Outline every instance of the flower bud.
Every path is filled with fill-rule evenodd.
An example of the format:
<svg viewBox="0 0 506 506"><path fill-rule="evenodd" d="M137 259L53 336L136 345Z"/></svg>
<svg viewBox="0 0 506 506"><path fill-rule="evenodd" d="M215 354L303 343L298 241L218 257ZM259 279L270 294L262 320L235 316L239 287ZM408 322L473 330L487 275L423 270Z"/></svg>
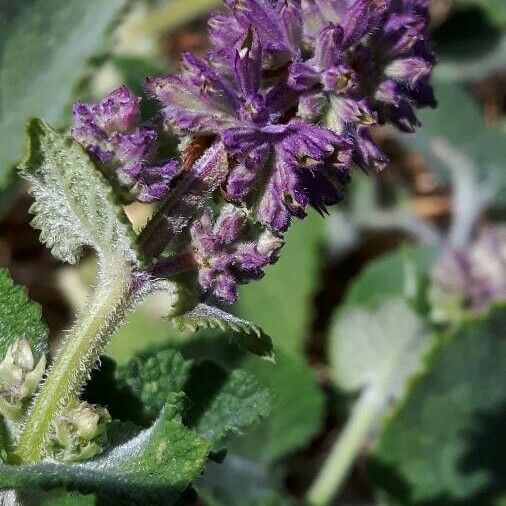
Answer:
<svg viewBox="0 0 506 506"><path fill-rule="evenodd" d="M20 419L24 409L34 393L43 376L46 365L46 361L45 356L42 356L36 365L30 344L26 339L20 338L8 347L7 351L4 358L0 363L0 414L10 421L17 421Z"/></svg>
<svg viewBox="0 0 506 506"><path fill-rule="evenodd" d="M111 420L109 413L105 408L87 403L74 401L65 412L58 416L54 423L48 447L48 456L57 460L69 462L81 461L90 459L102 452L107 443L107 427Z"/></svg>

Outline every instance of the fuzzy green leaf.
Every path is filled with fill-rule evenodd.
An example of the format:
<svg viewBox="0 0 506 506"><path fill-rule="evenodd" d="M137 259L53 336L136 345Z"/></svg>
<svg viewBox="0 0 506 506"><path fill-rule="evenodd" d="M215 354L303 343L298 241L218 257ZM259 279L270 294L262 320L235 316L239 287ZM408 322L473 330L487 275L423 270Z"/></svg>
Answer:
<svg viewBox="0 0 506 506"><path fill-rule="evenodd" d="M496 504L505 491L504 484L505 469L504 450L506 446L505 426L506 342L503 331L506 327L506 308L502 306L479 318L469 320L451 337L441 336L439 342L426 361L424 372L416 378L405 398L385 426L375 452L371 473L374 483L385 495L385 504L452 506L489 505Z"/></svg>
<svg viewBox="0 0 506 506"><path fill-rule="evenodd" d="M118 368L116 372L117 385L121 389L127 389L138 401L139 407L136 411L137 423L153 420L157 417L165 404L170 394L176 394L182 392L184 385L188 379L191 366L191 362L184 359L176 350L166 349L152 355L143 357L135 357L127 364Z"/></svg>
<svg viewBox="0 0 506 506"><path fill-rule="evenodd" d="M48 330L42 319L41 309L39 305L29 300L25 287L15 286L9 274L5 269L0 269L0 358L4 356L9 346L20 337L24 337L38 354L44 353L47 347L47 338Z"/></svg>
<svg viewBox="0 0 506 506"><path fill-rule="evenodd" d="M270 407L270 397L266 389L260 386L252 376L240 370L229 372L220 366L210 361L203 361L196 364L183 358L176 350L169 348L148 355L134 358L127 364L116 368L114 362L106 357L103 357L101 370L94 374L86 389L85 397L89 402L107 405L113 418L145 425L157 416L164 405L169 405L175 417L183 412L186 425L193 427L215 446L230 433L235 433L267 415Z"/></svg>
<svg viewBox="0 0 506 506"><path fill-rule="evenodd" d="M242 319L213 306L200 303L197 306L188 312L170 319L179 331L190 330L194 332L200 329L218 329L228 333L232 341L236 342L242 347L248 351L267 359L273 359L273 347L271 338L259 327L248 321Z"/></svg>
<svg viewBox="0 0 506 506"><path fill-rule="evenodd" d="M28 141L27 152L20 166L21 175L30 182L35 201L30 210L35 215L31 226L40 230L41 241L49 247L56 258L73 264L78 260L83 246L91 246L102 256L124 262L136 262L136 257L133 246L133 233L123 212L114 200L112 190L83 149L78 143L54 130L40 119L32 119L28 125Z"/></svg>
<svg viewBox="0 0 506 506"><path fill-rule="evenodd" d="M19 505L24 506L95 506L98 504L94 495L84 495L73 492L67 492L55 490L46 492L39 490L25 490L21 491L7 491L2 493L9 494L17 499Z"/></svg>
<svg viewBox="0 0 506 506"><path fill-rule="evenodd" d="M237 438L231 446L231 451L264 465L270 465L279 459L305 446L321 425L323 413L324 399L311 369L302 359L286 353L280 350L276 350L276 365L256 360L252 357L246 359L239 365L248 372L259 378L273 396L272 411L269 417L249 430L245 437Z"/></svg>
<svg viewBox="0 0 506 506"><path fill-rule="evenodd" d="M239 367L256 378L262 387L267 388L272 397L272 410L267 418L251 427L242 436L230 438L227 442L227 456L222 464L209 463L203 476L199 483L199 491L204 489L226 506L236 506L243 503L247 504L260 498L266 497L276 484L280 484L284 470L282 459L297 450L306 447L309 441L317 432L322 425L325 400L322 392L318 387L313 371L302 359L280 349L276 349L276 364L256 358L239 349L228 346L224 343L223 336L208 333L197 340L188 341L183 348L183 355L197 359L210 357L232 369Z"/></svg>
<svg viewBox="0 0 506 506"><path fill-rule="evenodd" d="M189 398L190 406L185 418L188 424L196 429L214 446L230 433L236 433L268 415L270 408L270 396L267 390L259 386L257 382L252 376L241 370L235 370L229 373L215 363L208 361L204 361L193 367L190 379L185 388L185 393Z"/></svg>
<svg viewBox="0 0 506 506"><path fill-rule="evenodd" d="M5 488L30 489L39 488L47 489L60 488L98 494L102 497L110 497L114 501L124 501L128 504L165 505L172 505L181 493L202 470L209 450L209 444L199 436L172 419L172 413L164 410L153 426L127 441L114 447L99 458L79 465L72 465L47 462L35 465L0 466L0 487Z"/></svg>
<svg viewBox="0 0 506 506"><path fill-rule="evenodd" d="M0 5L0 103L0 188L5 184L7 170L22 156L22 135L25 122L31 116L38 115L54 123L60 123L64 112L71 101L74 86L85 70L88 59L102 49L108 29L126 4L126 0L85 0L1 0Z"/></svg>
<svg viewBox="0 0 506 506"><path fill-rule="evenodd" d="M372 311L354 308L345 309L339 312L332 326L330 346L330 358L334 381L342 389L349 392L354 392L366 387L373 387L387 399L400 393L404 386L406 379L419 367L422 354L426 348L427 341L424 328L420 319L402 299L391 299Z"/></svg>

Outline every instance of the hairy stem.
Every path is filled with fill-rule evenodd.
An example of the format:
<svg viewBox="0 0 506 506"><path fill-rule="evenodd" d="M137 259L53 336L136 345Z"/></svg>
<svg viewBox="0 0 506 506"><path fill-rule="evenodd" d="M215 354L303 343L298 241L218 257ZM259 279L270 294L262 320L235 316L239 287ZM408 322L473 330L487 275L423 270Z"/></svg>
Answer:
<svg viewBox="0 0 506 506"><path fill-rule="evenodd" d="M132 295L131 282L131 271L128 266L112 261L103 262L96 290L60 348L47 377L38 394L28 416L26 423L20 435L15 460L28 463L38 462L43 457L45 446L55 418L61 412L72 397L77 395L117 326L121 322L129 307Z"/></svg>
<svg viewBox="0 0 506 506"><path fill-rule="evenodd" d="M351 415L343 431L333 447L327 459L307 494L307 503L312 506L325 506L331 503L345 481L352 465L363 446L383 409L385 404L382 396L373 389L366 389L359 398L354 407Z"/></svg>

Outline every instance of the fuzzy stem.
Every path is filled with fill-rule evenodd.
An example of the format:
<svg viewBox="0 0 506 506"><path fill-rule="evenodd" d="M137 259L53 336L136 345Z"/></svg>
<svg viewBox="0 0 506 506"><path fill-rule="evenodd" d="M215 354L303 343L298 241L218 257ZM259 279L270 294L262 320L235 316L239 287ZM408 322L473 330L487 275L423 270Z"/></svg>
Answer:
<svg viewBox="0 0 506 506"><path fill-rule="evenodd" d="M351 415L343 431L333 447L315 481L310 488L307 495L307 503L312 506L327 506L339 491L345 480L353 463L369 435L384 407L383 398L373 389L366 389L361 395L355 405Z"/></svg>
<svg viewBox="0 0 506 506"><path fill-rule="evenodd" d="M15 460L27 463L37 462L43 457L46 442L54 420L73 396L77 395L117 326L124 317L130 305L131 291L131 272L128 266L112 261L103 263L96 290L59 350L47 377L34 401L25 425L20 435Z"/></svg>

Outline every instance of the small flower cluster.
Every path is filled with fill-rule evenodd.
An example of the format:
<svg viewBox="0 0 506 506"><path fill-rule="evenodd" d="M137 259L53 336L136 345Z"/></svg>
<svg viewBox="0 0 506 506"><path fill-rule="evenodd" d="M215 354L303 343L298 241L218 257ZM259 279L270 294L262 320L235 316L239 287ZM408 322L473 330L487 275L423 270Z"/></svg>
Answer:
<svg viewBox="0 0 506 506"><path fill-rule="evenodd" d="M371 136L372 125L389 123L406 132L413 132L419 124L415 114L416 108L436 105L428 80L435 60L428 41L428 0L226 0L227 12L213 16L210 21L211 50L202 58L184 53L181 73L146 79L146 93L160 104L164 127L178 130L185 140L182 145L219 143L227 153L228 173L221 185L218 197L228 202L213 226L209 209L191 227L192 250L202 290L230 302L236 299L236 283L258 278L266 265L275 261L281 242L279 238L289 227L292 217L304 218L308 205L323 213L327 207L339 201L354 164L364 169L380 170L388 163L386 158ZM176 176L184 177L193 167L186 167L184 172L174 160L160 163L157 157L157 137L160 127L139 124L139 101L124 86L96 105L75 104L73 136L101 163L110 169L121 182L132 187L140 200L151 201L167 197Z"/></svg>
<svg viewBox="0 0 506 506"><path fill-rule="evenodd" d="M167 195L172 181L180 171L180 165L174 160L160 162L156 159L159 142L159 130L152 125L139 125L140 110L138 98L130 92L125 85L106 96L100 103L90 105L78 102L74 104L72 134L104 168L107 176L113 179L120 185L132 190L139 201L150 202L162 199Z"/></svg>
<svg viewBox="0 0 506 506"><path fill-rule="evenodd" d="M434 295L438 300L441 306L454 304L477 311L485 308L493 301L506 300L506 227L486 228L467 250L458 250L452 249L443 254L434 272Z"/></svg>
<svg viewBox="0 0 506 506"><path fill-rule="evenodd" d="M284 244L281 239L267 230L249 238L243 234L248 231L247 217L245 212L231 205L226 205L222 210L218 218L214 224L210 211L206 210L200 218L194 222L191 228L192 248L192 257L198 268L199 276L199 284L206 290L211 291L223 300L233 304L237 298L237 283L262 277L263 273L262 269L275 261L278 249Z"/></svg>

